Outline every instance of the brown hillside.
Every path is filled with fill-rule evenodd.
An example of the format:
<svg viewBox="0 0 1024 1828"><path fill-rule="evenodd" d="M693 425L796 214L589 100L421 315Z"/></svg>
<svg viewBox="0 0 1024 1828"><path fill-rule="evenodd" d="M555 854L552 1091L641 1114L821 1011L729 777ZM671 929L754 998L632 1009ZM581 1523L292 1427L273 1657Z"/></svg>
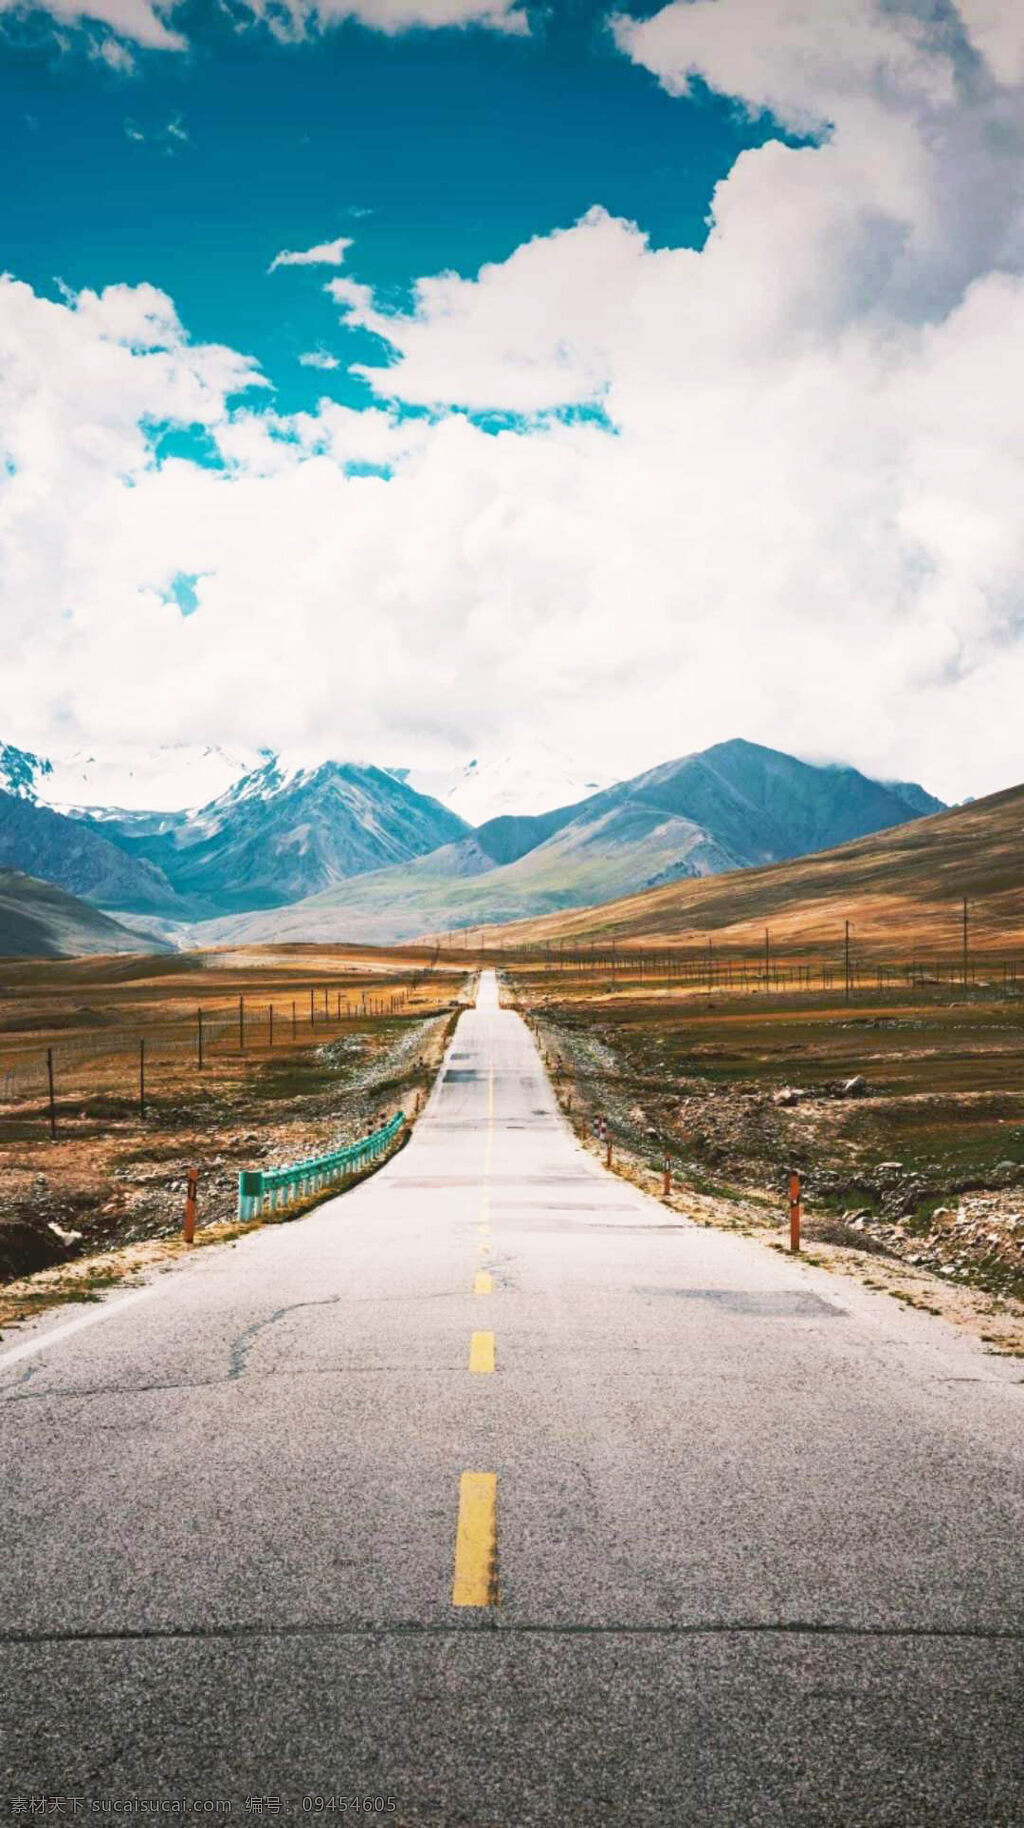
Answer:
<svg viewBox="0 0 1024 1828"><path fill-rule="evenodd" d="M751 950L763 941L765 927L771 928L773 949L794 951L834 944L847 919L852 922L860 955L893 951L947 956L960 946L963 897L969 902L972 948L998 954L1018 950L1024 941L1024 785L828 851L793 861L706 878L679 881L595 908L578 909L493 930L496 938L530 944L547 941L638 940L650 945L683 942L711 935L721 942Z"/></svg>

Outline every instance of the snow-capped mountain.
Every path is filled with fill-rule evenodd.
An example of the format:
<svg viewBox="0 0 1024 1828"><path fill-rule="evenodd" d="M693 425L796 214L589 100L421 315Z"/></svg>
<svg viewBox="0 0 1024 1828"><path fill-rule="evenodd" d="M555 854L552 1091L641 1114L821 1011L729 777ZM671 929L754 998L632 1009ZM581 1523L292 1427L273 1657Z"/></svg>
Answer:
<svg viewBox="0 0 1024 1828"><path fill-rule="evenodd" d="M536 816L520 815L488 821L468 837L397 868L377 868L274 913L216 922L203 935L213 944L279 939L324 939L343 931L350 939L387 943L441 930L514 920L615 899L675 880L745 869L826 849L943 809L942 803L915 784L880 784L850 767L812 765L760 745L734 739L658 766L571 805Z"/></svg>
<svg viewBox="0 0 1024 1828"><path fill-rule="evenodd" d="M191 813L143 823L131 815L104 824L104 830L117 831L124 846L159 870L178 896L203 909L223 910L278 906L371 870L402 864L463 837L468 829L455 813L380 769L360 764L328 761L315 765L269 757L208 804Z"/></svg>
<svg viewBox="0 0 1024 1828"><path fill-rule="evenodd" d="M477 758L448 771L409 769L392 771L415 789L439 800L471 825L476 826L503 815L534 815L579 802L614 783L615 777L607 772L584 770L550 747L533 743L522 755L508 753L490 758Z"/></svg>
<svg viewBox="0 0 1024 1828"><path fill-rule="evenodd" d="M175 744L151 748L81 749L47 758L0 742L0 789L64 812L85 811L93 819L123 811L175 811L202 806L225 792L233 783L264 764L271 752L232 746Z"/></svg>
<svg viewBox="0 0 1024 1828"><path fill-rule="evenodd" d="M238 773L248 756L216 749L155 751L153 768L107 773L108 757L89 756L65 764L5 745L0 751L0 863L20 868L119 911L136 910L175 919L202 918L235 909L271 907L307 895L362 872L401 863L464 837L468 827L456 814L378 767L257 751L256 765ZM191 811L181 803L209 779L227 775L226 788ZM105 807L79 799L79 792L94 793L108 779L120 802ZM157 794L175 810L143 810ZM70 786L75 793L72 805L57 810Z"/></svg>
<svg viewBox="0 0 1024 1828"><path fill-rule="evenodd" d="M273 911L295 903L294 917L313 920L310 938L375 929L378 936L397 937L399 912L405 934L603 900L679 876L739 868L820 850L942 807L918 785L877 783L848 768L815 766L736 739L605 787L550 750L533 748L521 764L512 754L476 761L446 775L323 759L314 754L257 752L256 765L240 773L240 751L164 749L128 777L131 798L170 801L170 810L81 803L109 778L124 801L126 777L107 774L108 758L98 755L60 763L10 746L0 747L0 865L28 872L116 912L184 922ZM191 811L181 806L210 774L230 777L223 790ZM73 784L74 800L65 812L53 803ZM270 921L252 927L271 939L280 929Z"/></svg>
<svg viewBox="0 0 1024 1828"><path fill-rule="evenodd" d="M120 820L125 813L206 814L214 805L279 793L329 763L366 769L374 763L315 751L212 745L168 744L149 749L118 747L107 750L93 747L44 756L0 742L0 789L59 811L96 820ZM470 826L507 814L533 815L578 802L613 783L615 777L604 771L586 771L552 748L534 743L522 753L480 757L446 768L386 768L382 770L420 794L437 800Z"/></svg>

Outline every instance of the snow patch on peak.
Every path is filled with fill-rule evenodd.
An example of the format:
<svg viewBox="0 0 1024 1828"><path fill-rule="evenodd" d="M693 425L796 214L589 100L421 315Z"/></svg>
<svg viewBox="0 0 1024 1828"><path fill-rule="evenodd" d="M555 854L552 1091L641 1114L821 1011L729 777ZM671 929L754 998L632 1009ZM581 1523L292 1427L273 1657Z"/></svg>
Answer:
<svg viewBox="0 0 1024 1828"><path fill-rule="evenodd" d="M418 792L430 794L475 827L501 815L535 815L576 803L613 784L616 777L602 770L586 770L548 746L534 743L519 751L491 757L476 757L451 771L393 770Z"/></svg>
<svg viewBox="0 0 1024 1828"><path fill-rule="evenodd" d="M224 792L231 784L260 765L267 752L208 744L168 744L149 749L122 747L108 750L83 748L47 759L26 757L37 766L23 794L56 810L86 813L94 819L109 811L177 812L201 806ZM0 747L0 786L8 785L4 757L26 753Z"/></svg>

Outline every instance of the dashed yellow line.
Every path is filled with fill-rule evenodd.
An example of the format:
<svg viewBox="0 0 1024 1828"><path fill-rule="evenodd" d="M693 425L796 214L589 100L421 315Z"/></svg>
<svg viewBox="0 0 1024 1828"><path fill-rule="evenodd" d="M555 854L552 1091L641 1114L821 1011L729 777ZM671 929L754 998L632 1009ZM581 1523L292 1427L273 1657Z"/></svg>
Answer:
<svg viewBox="0 0 1024 1828"><path fill-rule="evenodd" d="M493 1291L493 1284L490 1272L485 1270L478 1270L474 1278L473 1291L474 1295L490 1295Z"/></svg>
<svg viewBox="0 0 1024 1828"><path fill-rule="evenodd" d="M461 1473L452 1602L456 1606L486 1607L498 1604L497 1571L497 1476L493 1473L468 1471Z"/></svg>
<svg viewBox="0 0 1024 1828"><path fill-rule="evenodd" d="M469 1371L474 1374L486 1374L493 1373L495 1369L495 1336L493 1332L473 1332L470 1348Z"/></svg>
<svg viewBox="0 0 1024 1828"><path fill-rule="evenodd" d="M493 1055L489 1057L488 1068L487 1131L484 1168L485 1178L489 1178L492 1170L495 1122L494 1066Z"/></svg>

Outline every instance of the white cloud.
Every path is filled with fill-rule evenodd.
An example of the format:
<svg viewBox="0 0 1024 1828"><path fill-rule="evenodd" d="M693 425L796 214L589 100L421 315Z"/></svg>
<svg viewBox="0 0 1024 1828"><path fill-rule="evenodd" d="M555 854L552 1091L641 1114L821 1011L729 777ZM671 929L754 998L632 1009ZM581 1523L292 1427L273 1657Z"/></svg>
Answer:
<svg viewBox="0 0 1024 1828"><path fill-rule="evenodd" d="M905 98L941 104L952 100L953 72L949 57L934 31L930 37L910 6L890 9L862 0L728 0L681 0L640 21L620 14L612 22L618 44L629 56L657 74L670 93L686 94L698 77L714 89L740 98L753 110L768 110L793 129L812 131L828 124L849 104L859 105L872 94L896 103Z"/></svg>
<svg viewBox="0 0 1024 1828"><path fill-rule="evenodd" d="M110 69L122 75L131 75L136 69L135 59L130 49L120 38L106 35L90 47L90 54L107 65Z"/></svg>
<svg viewBox="0 0 1024 1828"><path fill-rule="evenodd" d="M325 371L332 371L340 368L340 362L338 358L323 350L320 349L301 353L298 358L300 365L307 367Z"/></svg>
<svg viewBox="0 0 1024 1828"><path fill-rule="evenodd" d="M132 118L126 118L123 124L126 137L136 144L147 144L158 149L166 156L173 156L180 147L190 143L190 136L179 116L175 116L166 122L147 125L145 128Z"/></svg>
<svg viewBox="0 0 1024 1828"><path fill-rule="evenodd" d="M417 28L437 29L476 26L520 36L529 32L529 20L519 0L237 0L240 10L267 25L278 37L294 38L350 20L389 35Z"/></svg>
<svg viewBox="0 0 1024 1828"><path fill-rule="evenodd" d="M352 244L351 238L340 237L332 241L321 243L303 251L282 250L275 256L268 269L271 273L280 267L326 265L342 265L347 250Z"/></svg>
<svg viewBox="0 0 1024 1828"><path fill-rule="evenodd" d="M525 413L598 400L611 380L611 355L624 317L651 261L644 239L631 225L612 221L603 210L593 210L578 227L524 244L504 264L485 266L475 281L448 274L421 280L415 288L415 310L408 316L380 312L368 287L349 280L333 280L328 287L348 322L374 332L390 345L394 360L389 366L358 369L380 394L418 404L453 402L475 409L499 408Z"/></svg>
<svg viewBox="0 0 1024 1828"><path fill-rule="evenodd" d="M959 0L959 11L973 45L988 64L997 82L1010 85L1024 82L1024 12L1011 0Z"/></svg>
<svg viewBox="0 0 1024 1828"><path fill-rule="evenodd" d="M147 48L166 50L182 50L185 45L185 39L168 24L168 18L177 7L177 0L123 0L40 0L40 9L49 12L59 23L79 25L86 23L104 24L119 36ZM24 10L24 0L0 0L0 13Z"/></svg>
<svg viewBox="0 0 1024 1828"><path fill-rule="evenodd" d="M508 34L528 34L529 21L518 0L234 0L238 17L262 24L280 39L295 39L349 20L391 36L415 28L432 29L476 26ZM170 24L171 15L184 12L184 0L34 0L40 11L48 12L58 23L69 25L103 24L120 37L148 49L183 50L188 40ZM0 13L25 10L27 0L0 0ZM115 68L126 68L114 51L101 46L99 53Z"/></svg>
<svg viewBox="0 0 1024 1828"><path fill-rule="evenodd" d="M0 291L0 428L11 474L0 486L1 733L34 746L159 739L337 748L420 764L542 740L620 773L734 733L925 782L949 798L1021 777L1019 706L1024 696L1024 240L1021 229L1023 99L966 29L854 0L829 13L762 0L717 0L718 22L698 0L645 37L620 23L620 41L674 87L694 71L747 103L808 115L827 97L830 128L820 144L792 147L777 140L744 154L718 188L703 249L653 249L639 227L599 210L468 278L424 278L407 313L384 311L367 286L339 276L328 283L342 313L384 338L389 357L366 372L379 400L364 412L323 399L313 412L288 416L263 406L253 365L232 351L191 345L166 296L124 286L55 304L10 281ZM154 459L158 425L203 426L227 467ZM183 619L169 586L179 573L196 579L197 611ZM508 411L510 429L490 436L464 409Z"/></svg>

